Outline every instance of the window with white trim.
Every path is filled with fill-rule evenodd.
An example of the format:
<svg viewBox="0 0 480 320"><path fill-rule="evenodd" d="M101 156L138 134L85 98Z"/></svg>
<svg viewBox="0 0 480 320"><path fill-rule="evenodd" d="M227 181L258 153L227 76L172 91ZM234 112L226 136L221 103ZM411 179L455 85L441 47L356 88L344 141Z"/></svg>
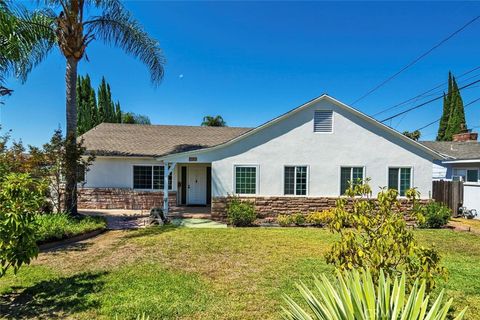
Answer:
<svg viewBox="0 0 480 320"><path fill-rule="evenodd" d="M333 111L331 110L316 110L314 113L314 132L321 133L332 133L333 131Z"/></svg>
<svg viewBox="0 0 480 320"><path fill-rule="evenodd" d="M478 183L479 177L479 170L477 169L466 169L454 168L453 171L452 175L452 179L455 181L460 180L458 181L471 182Z"/></svg>
<svg viewBox="0 0 480 320"><path fill-rule="evenodd" d="M307 195L307 166L284 166L284 195Z"/></svg>
<svg viewBox="0 0 480 320"><path fill-rule="evenodd" d="M144 189L163 190L164 186L164 166L137 165L133 165L133 189ZM172 173L170 173L168 177L168 189L172 191Z"/></svg>
<svg viewBox="0 0 480 320"><path fill-rule="evenodd" d="M240 194L256 194L257 182L257 166L235 166L235 193Z"/></svg>
<svg viewBox="0 0 480 320"><path fill-rule="evenodd" d="M364 168L362 167L341 167L340 172L340 193L341 195L345 194L346 190L349 188L350 184L354 185L359 183L359 182L363 181L364 177Z"/></svg>
<svg viewBox="0 0 480 320"><path fill-rule="evenodd" d="M388 169L388 188L391 189L397 190L400 196L405 196L407 190L411 188L411 180L412 176L411 172L411 168L400 167L400 168L392 167Z"/></svg>

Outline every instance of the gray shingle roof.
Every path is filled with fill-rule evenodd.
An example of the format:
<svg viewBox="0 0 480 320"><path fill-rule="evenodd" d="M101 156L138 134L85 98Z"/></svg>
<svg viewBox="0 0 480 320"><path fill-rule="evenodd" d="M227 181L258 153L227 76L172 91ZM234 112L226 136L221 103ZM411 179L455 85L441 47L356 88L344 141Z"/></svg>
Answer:
<svg viewBox="0 0 480 320"><path fill-rule="evenodd" d="M154 157L215 146L228 141L252 129L250 128L228 127L210 127L192 126L158 125L120 124L106 123L102 123L84 134L78 139L83 139L84 145L89 153L94 153L100 156L129 156Z"/></svg>
<svg viewBox="0 0 480 320"><path fill-rule="evenodd" d="M480 159L480 143L476 141L462 142L431 141L421 141L420 143L429 148L439 153L455 159Z"/></svg>

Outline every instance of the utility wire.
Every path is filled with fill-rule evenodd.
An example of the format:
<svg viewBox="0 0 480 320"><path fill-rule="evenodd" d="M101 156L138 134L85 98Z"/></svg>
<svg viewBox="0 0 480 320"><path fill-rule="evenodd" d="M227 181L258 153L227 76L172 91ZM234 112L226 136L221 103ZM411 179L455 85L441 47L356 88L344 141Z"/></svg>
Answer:
<svg viewBox="0 0 480 320"><path fill-rule="evenodd" d="M379 115L391 110L408 103L422 97L431 92L435 90L444 86L448 81L445 81L428 90L413 97L387 108L372 115L372 117ZM480 69L480 65L456 77L456 79L459 79L468 74ZM480 75L480 74L477 74L477 75L470 77L464 80L468 80L476 77Z"/></svg>
<svg viewBox="0 0 480 320"><path fill-rule="evenodd" d="M419 131L424 129L440 121L442 119L440 118L427 124L415 130L417 130ZM464 109L465 108L471 105L476 102L480 101L480 98L478 98L474 100L465 105L464 104Z"/></svg>
<svg viewBox="0 0 480 320"><path fill-rule="evenodd" d="M419 61L425 57L433 51L458 34L474 22L480 18L480 15L479 15L469 21L461 27L448 36L421 55L405 66L397 72L389 77L385 80L351 103L352 106L358 102L362 100L380 88L403 72L411 67Z"/></svg>
<svg viewBox="0 0 480 320"><path fill-rule="evenodd" d="M387 118L379 122L384 122L395 118L399 116L409 112L413 110L417 109L423 106L443 98L443 95L439 95L441 96L436 97L425 102L405 110ZM466 85L459 88L458 89L459 92L460 90L471 86L475 84L480 82L480 79Z"/></svg>

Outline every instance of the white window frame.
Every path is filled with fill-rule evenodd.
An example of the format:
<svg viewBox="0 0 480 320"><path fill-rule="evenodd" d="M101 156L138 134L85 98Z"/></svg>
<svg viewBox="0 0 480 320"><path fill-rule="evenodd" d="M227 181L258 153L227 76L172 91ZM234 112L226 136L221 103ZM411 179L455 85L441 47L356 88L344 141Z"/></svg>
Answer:
<svg viewBox="0 0 480 320"><path fill-rule="evenodd" d="M362 176L363 174L362 182L365 182L366 176L366 165L341 165L338 170L338 177L339 184L338 188L340 197L342 195L341 184L341 172L342 168L350 168L350 181L352 181L353 177L353 168L362 168Z"/></svg>
<svg viewBox="0 0 480 320"><path fill-rule="evenodd" d="M476 182L470 181L464 180L466 181L460 180L461 181L465 182L463 183L472 184L479 184L480 182L480 172L479 168L471 167L454 167L456 168L452 168L452 180L454 180L454 177L459 176L454 174L455 170L465 170L465 179L467 179L468 175L468 170L472 170L477 171L477 178L478 178Z"/></svg>
<svg viewBox="0 0 480 320"><path fill-rule="evenodd" d="M260 166L257 164L235 164L234 166L233 164L232 178L233 194L241 196L249 197L250 196L255 196L259 194L259 181L260 173L259 175L260 170ZM251 168L252 167L256 168L255 173L256 171L255 177L256 181L255 182L255 193L251 194L248 194L236 193L236 168L239 167L247 167Z"/></svg>
<svg viewBox="0 0 480 320"><path fill-rule="evenodd" d="M389 183L389 169L393 169L410 168L410 185L409 189L414 188L414 167L412 166L404 166L406 165L401 166L391 165L393 166L388 166L386 172L386 185L388 189ZM398 177L398 183L397 188L398 194L400 198L406 198L406 195L402 196L401 194L400 196L400 180L401 170L399 170Z"/></svg>
<svg viewBox="0 0 480 320"><path fill-rule="evenodd" d="M152 191L156 192L165 190L163 188L155 189L153 187L153 179L154 171L153 167L157 166L160 167L166 167L164 165L150 164L133 164L131 168L132 178L132 189L142 191ZM152 187L150 188L135 188L134 185L134 167L140 167L138 166L150 167L152 168L151 173L151 177ZM167 189L172 192L174 183L173 170L171 174L172 176L172 187ZM163 179L163 176L160 178Z"/></svg>
<svg viewBox="0 0 480 320"><path fill-rule="evenodd" d="M282 175L282 181L283 195L287 197L306 197L309 195L310 175L310 169L309 165L300 165L294 164L296 165L291 164L293 165L285 165L283 166ZM296 193L297 189L296 184L296 177L297 167L306 167L306 175L307 173L306 180L306 194L304 195L297 195ZM295 167L294 194L285 194L285 168L288 167Z"/></svg>
<svg viewBox="0 0 480 320"><path fill-rule="evenodd" d="M334 133L335 119L335 112L331 109L316 109L315 111L314 109L313 120L313 133L318 134L328 134L326 135L332 134ZM315 113L318 111L328 111L332 113L332 124L331 131L329 132L323 132L315 131Z"/></svg>

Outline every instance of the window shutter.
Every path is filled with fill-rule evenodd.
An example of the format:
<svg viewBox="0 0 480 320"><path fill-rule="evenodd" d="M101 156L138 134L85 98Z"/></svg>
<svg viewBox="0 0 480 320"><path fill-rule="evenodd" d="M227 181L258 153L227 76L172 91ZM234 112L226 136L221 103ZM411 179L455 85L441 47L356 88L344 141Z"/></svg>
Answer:
<svg viewBox="0 0 480 320"><path fill-rule="evenodd" d="M314 132L327 133L332 133L333 131L333 111L329 110L316 110L314 114Z"/></svg>

